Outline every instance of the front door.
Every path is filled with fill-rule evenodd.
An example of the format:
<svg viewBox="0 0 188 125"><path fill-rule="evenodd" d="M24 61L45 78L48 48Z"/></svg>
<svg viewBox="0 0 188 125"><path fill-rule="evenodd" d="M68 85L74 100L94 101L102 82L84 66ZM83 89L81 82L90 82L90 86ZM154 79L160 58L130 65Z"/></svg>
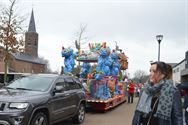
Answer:
<svg viewBox="0 0 188 125"><path fill-rule="evenodd" d="M52 96L50 107L51 107L52 116L51 117L53 121L56 120L61 119L67 117L68 114L67 113L70 106L69 101L70 103L71 96L70 91L66 89L65 84L65 82L64 81L59 79L54 88L54 91L55 91L56 87L58 87L62 86L63 90L62 88L62 91L55 92Z"/></svg>

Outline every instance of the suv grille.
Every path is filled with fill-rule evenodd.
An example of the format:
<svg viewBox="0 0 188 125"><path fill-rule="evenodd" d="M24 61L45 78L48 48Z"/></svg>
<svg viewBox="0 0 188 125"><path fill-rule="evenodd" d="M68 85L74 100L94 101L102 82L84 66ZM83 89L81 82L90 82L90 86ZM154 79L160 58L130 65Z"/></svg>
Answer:
<svg viewBox="0 0 188 125"><path fill-rule="evenodd" d="M11 125L6 121L0 120L0 125Z"/></svg>
<svg viewBox="0 0 188 125"><path fill-rule="evenodd" d="M0 103L0 111L3 111L5 106L5 103L1 102Z"/></svg>

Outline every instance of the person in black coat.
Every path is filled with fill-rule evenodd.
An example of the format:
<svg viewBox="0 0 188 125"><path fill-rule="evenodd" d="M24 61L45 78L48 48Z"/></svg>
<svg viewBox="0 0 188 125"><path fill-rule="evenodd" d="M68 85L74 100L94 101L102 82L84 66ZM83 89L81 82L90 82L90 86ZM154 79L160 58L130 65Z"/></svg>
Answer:
<svg viewBox="0 0 188 125"><path fill-rule="evenodd" d="M185 119L186 125L188 125L188 82L186 83L187 85L186 84L187 88L186 86L186 92L184 98L184 103L185 115Z"/></svg>
<svg viewBox="0 0 188 125"><path fill-rule="evenodd" d="M184 103L183 107L185 110L185 115L184 113L186 125L188 125L188 81L186 82L185 82L177 84L177 88L179 89L182 94L182 95L184 98Z"/></svg>
<svg viewBox="0 0 188 125"><path fill-rule="evenodd" d="M132 125L183 125L183 117L182 108L181 97L179 92L177 88L174 86L172 78L172 67L163 62L155 62L151 64L150 73L150 77L149 82L145 84L144 89L142 92L136 107L135 113L132 121Z"/></svg>

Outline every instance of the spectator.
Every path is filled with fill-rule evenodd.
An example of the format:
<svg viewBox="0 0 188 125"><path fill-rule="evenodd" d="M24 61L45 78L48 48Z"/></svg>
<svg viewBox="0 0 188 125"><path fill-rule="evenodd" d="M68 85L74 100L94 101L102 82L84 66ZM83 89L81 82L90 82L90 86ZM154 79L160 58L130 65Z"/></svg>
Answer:
<svg viewBox="0 0 188 125"><path fill-rule="evenodd" d="M155 62L151 64L150 71L150 77L149 81L145 85L145 87L139 99L133 119L132 124L133 125L183 125L182 109L181 104L181 97L176 87L174 87L172 77L172 67L163 62Z"/></svg>
<svg viewBox="0 0 188 125"><path fill-rule="evenodd" d="M128 85L128 103L133 103L134 94L135 88L135 86L132 80L131 80Z"/></svg>
<svg viewBox="0 0 188 125"><path fill-rule="evenodd" d="M185 113L184 113L186 125L188 125L188 81L186 82L177 84L177 86L180 91L181 93L182 91L182 95L184 98L184 103L183 107L185 111Z"/></svg>

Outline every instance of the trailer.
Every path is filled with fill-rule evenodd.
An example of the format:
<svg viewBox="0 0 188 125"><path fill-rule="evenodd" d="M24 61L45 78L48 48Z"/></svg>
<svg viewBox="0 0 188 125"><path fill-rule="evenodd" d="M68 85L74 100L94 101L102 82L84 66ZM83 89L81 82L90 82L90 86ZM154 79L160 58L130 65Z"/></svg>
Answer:
<svg viewBox="0 0 188 125"><path fill-rule="evenodd" d="M126 102L126 96L124 95L118 95L116 96L112 97L114 98L110 98L106 100L91 99L87 99L87 105L91 108L95 110L105 111L115 107L124 102Z"/></svg>
<svg viewBox="0 0 188 125"><path fill-rule="evenodd" d="M104 77L100 80L90 79L87 80L87 85L88 87L86 93L87 107L93 110L107 111L108 110L117 106L122 103L127 101L126 91L125 86L125 82L121 81L118 81L117 77L115 76L102 76Z"/></svg>

